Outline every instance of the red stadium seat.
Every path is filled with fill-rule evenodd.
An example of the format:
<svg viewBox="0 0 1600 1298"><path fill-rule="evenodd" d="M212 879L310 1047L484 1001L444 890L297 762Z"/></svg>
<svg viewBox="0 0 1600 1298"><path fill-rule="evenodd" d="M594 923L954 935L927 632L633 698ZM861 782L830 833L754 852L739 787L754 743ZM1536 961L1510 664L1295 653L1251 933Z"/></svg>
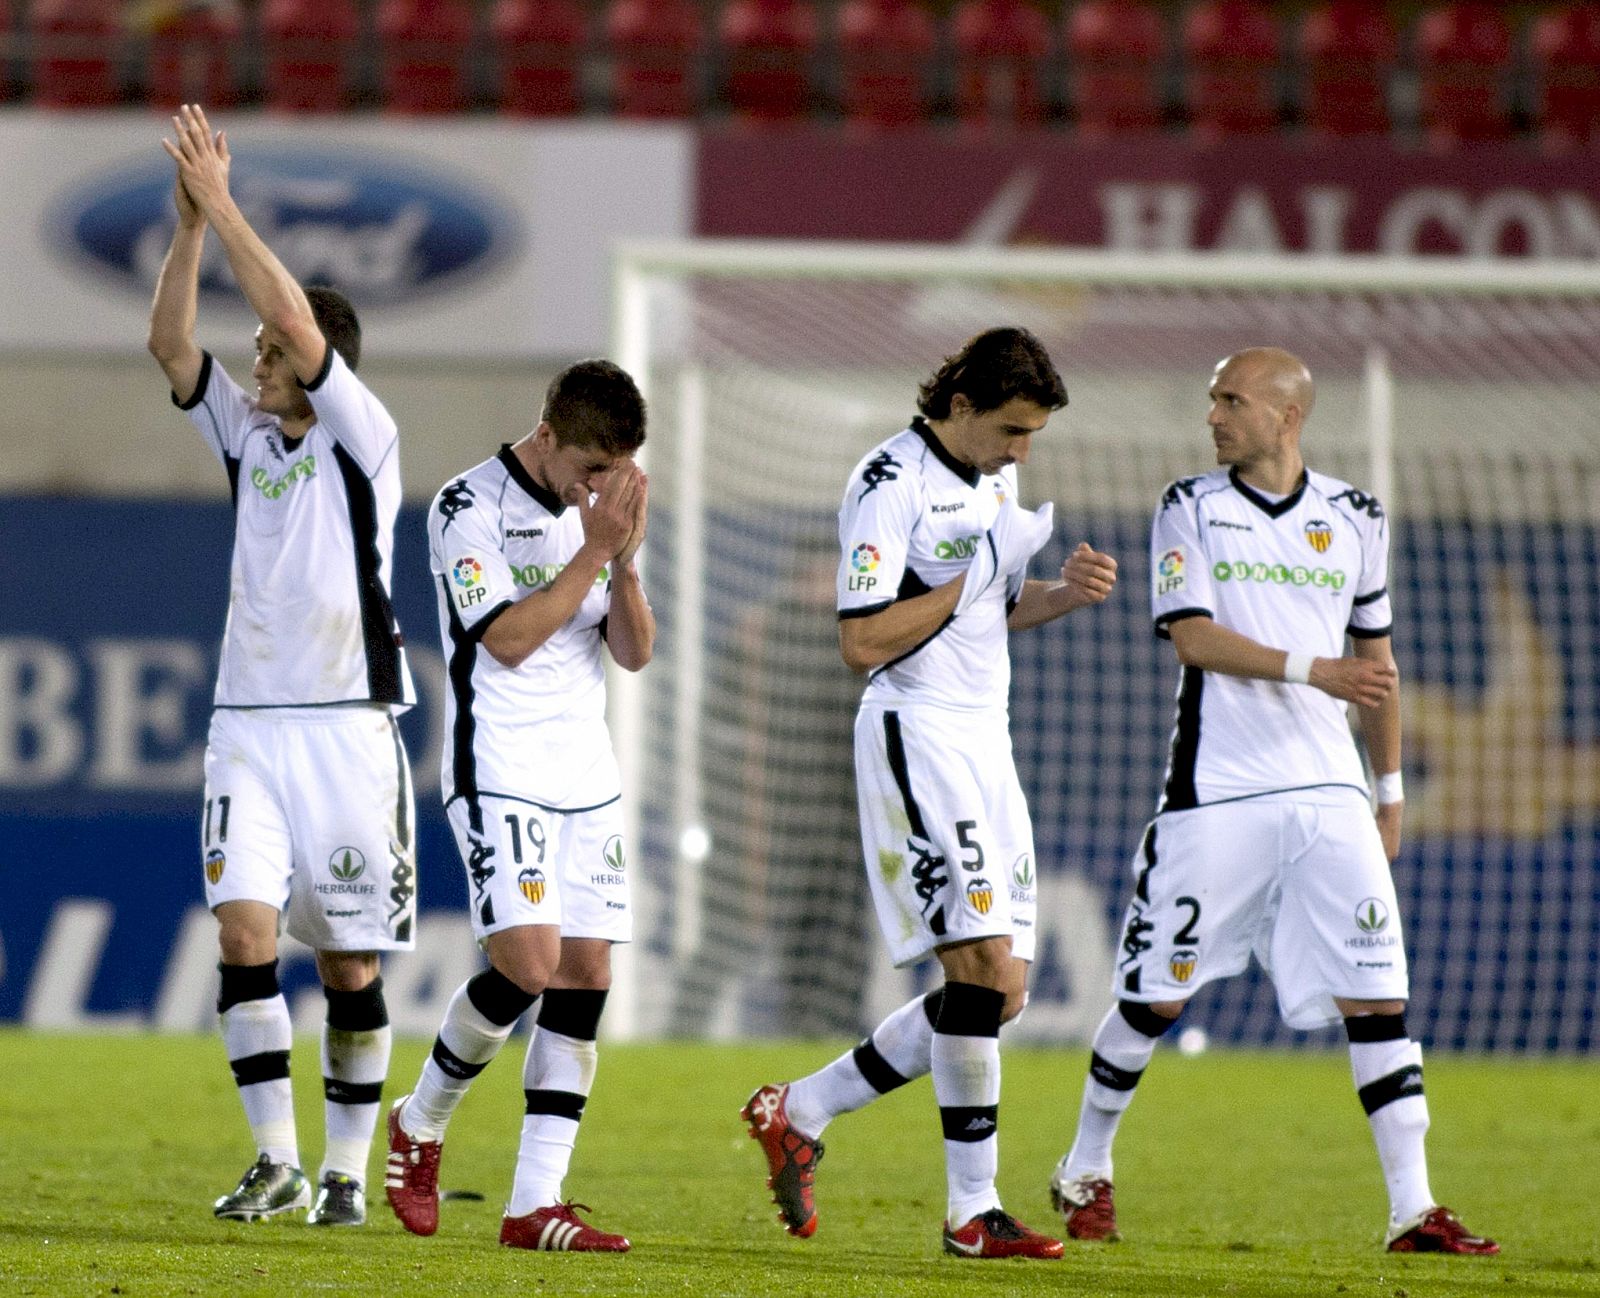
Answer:
<svg viewBox="0 0 1600 1298"><path fill-rule="evenodd" d="M385 109L402 114L435 114L459 112L466 107L468 95L467 57L473 34L473 13L466 0L383 0L376 15L380 86Z"/></svg>
<svg viewBox="0 0 1600 1298"><path fill-rule="evenodd" d="M168 111L183 103L199 103L207 108L232 106L238 99L238 87L232 55L238 44L241 24L235 10L208 5L199 7L179 6L155 17L149 43L145 96L152 105Z"/></svg>
<svg viewBox="0 0 1600 1298"><path fill-rule="evenodd" d="M1397 37L1382 0L1334 0L1307 12L1300 29L1299 47L1305 71L1304 108L1306 128L1318 135L1343 137L1386 134L1390 127L1387 88L1396 61Z"/></svg>
<svg viewBox="0 0 1600 1298"><path fill-rule="evenodd" d="M1043 121L1046 109L1043 74L1052 45L1049 20L1024 0L961 0L951 21L956 83L956 112L968 124L1001 125L1028 125Z"/></svg>
<svg viewBox="0 0 1600 1298"><path fill-rule="evenodd" d="M587 20L584 8L575 0L498 0L491 21L492 38L499 57L498 104L503 113L521 116L571 116L582 111L580 67L587 40Z"/></svg>
<svg viewBox="0 0 1600 1298"><path fill-rule="evenodd" d="M1418 22L1415 39L1423 133L1430 144L1441 145L1501 139L1509 134L1510 124L1507 96L1512 48L1510 24L1498 5L1476 1L1441 5L1424 12Z"/></svg>
<svg viewBox="0 0 1600 1298"><path fill-rule="evenodd" d="M757 122L774 122L797 119L809 111L811 104L811 66L818 44L816 12L810 0L731 0L720 16L719 36L726 58L725 93L729 104L740 117Z"/></svg>
<svg viewBox="0 0 1600 1298"><path fill-rule="evenodd" d="M1186 62L1185 101L1195 133L1205 137L1271 133L1278 127L1278 109L1276 77L1282 42L1278 25L1270 11L1255 0L1209 0L1192 8L1185 17L1183 43Z"/></svg>
<svg viewBox="0 0 1600 1298"><path fill-rule="evenodd" d="M349 106L360 23L354 0L267 0L260 20L264 53L264 99L267 109L290 113L337 113Z"/></svg>
<svg viewBox="0 0 1600 1298"><path fill-rule="evenodd" d="M1162 18L1153 6L1140 0L1088 0L1072 9L1066 19L1064 42L1070 61L1070 99L1079 131L1095 134L1152 129L1161 121L1161 77L1166 54L1166 35Z"/></svg>
<svg viewBox="0 0 1600 1298"><path fill-rule="evenodd" d="M669 118L693 116L699 106L699 67L704 55L705 37L700 8L690 0L616 0L606 15L606 38L612 61L612 88L615 113L628 118Z"/></svg>
<svg viewBox="0 0 1600 1298"><path fill-rule="evenodd" d="M1588 3L1542 14L1534 22L1530 42L1536 84L1535 117L1541 142L1551 147L1563 148L1600 142L1600 8Z"/></svg>
<svg viewBox="0 0 1600 1298"><path fill-rule="evenodd" d="M33 0L28 12L27 26L33 41L33 102L48 107L102 107L116 104L120 98L116 59L122 36L121 9L115 0Z"/></svg>
<svg viewBox="0 0 1600 1298"><path fill-rule="evenodd" d="M12 11L8 0L0 0L0 48L9 48L15 32ZM9 58L0 58L0 101L8 100L16 89L11 80Z"/></svg>
<svg viewBox="0 0 1600 1298"><path fill-rule="evenodd" d="M913 124L926 118L931 101L927 73L935 48L935 25L929 13L915 0L846 0L840 11L838 32L842 107L847 122L865 127L892 127Z"/></svg>

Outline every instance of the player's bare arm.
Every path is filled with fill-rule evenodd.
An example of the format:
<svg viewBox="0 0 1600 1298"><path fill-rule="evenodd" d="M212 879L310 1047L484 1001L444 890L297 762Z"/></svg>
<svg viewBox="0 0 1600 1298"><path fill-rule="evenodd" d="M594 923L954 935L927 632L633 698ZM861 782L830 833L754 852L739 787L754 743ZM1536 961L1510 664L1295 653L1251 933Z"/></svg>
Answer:
<svg viewBox="0 0 1600 1298"><path fill-rule="evenodd" d="M625 465L636 479L632 529L612 565L610 605L606 622L606 643L614 660L626 671L639 671L651 660L656 632L656 623L634 562L645 533L648 501L648 477L630 461Z"/></svg>
<svg viewBox="0 0 1600 1298"><path fill-rule="evenodd" d="M206 224L205 219L179 176L175 181L174 196L178 217L173 239L158 276L146 346L166 374L172 390L181 403L193 397L203 363L203 354L195 339L198 275Z"/></svg>
<svg viewBox="0 0 1600 1298"><path fill-rule="evenodd" d="M1081 608L1099 604L1109 597L1117 578L1117 561L1110 555L1097 551L1086 541L1080 543L1062 565L1059 581L1027 580L1007 621L1008 629L1015 631L1037 626Z"/></svg>
<svg viewBox="0 0 1600 1298"><path fill-rule="evenodd" d="M1357 713L1368 756L1375 774L1380 777L1399 772L1401 768L1401 702L1397 670L1393 658L1391 637L1359 638L1352 642L1355 658L1386 666L1395 673L1395 684L1378 706L1358 706ZM1403 814L1403 798L1385 802L1381 795L1375 813L1380 834L1388 858L1393 862L1399 855Z"/></svg>
<svg viewBox="0 0 1600 1298"><path fill-rule="evenodd" d="M584 534L584 542L551 585L518 601L494 620L482 637L484 648L505 667L516 668L574 616L603 570L624 547L633 530L637 469L630 462L611 472L593 502L581 497L577 503Z"/></svg>
<svg viewBox="0 0 1600 1298"><path fill-rule="evenodd" d="M840 647L844 662L854 672L867 673L910 651L933 635L954 613L966 580L965 573L946 584L913 598L897 601L881 611L863 617L843 618L839 624Z"/></svg>
<svg viewBox="0 0 1600 1298"><path fill-rule="evenodd" d="M1169 633L1183 665L1240 677L1283 682L1290 651L1265 646L1204 616L1190 616L1170 624ZM1378 707L1397 687L1397 673L1391 660L1386 663L1362 656L1334 658L1317 657L1312 660L1308 683L1335 698L1364 707Z"/></svg>
<svg viewBox="0 0 1600 1298"><path fill-rule="evenodd" d="M229 188L230 155L225 133L212 130L198 105L183 105L173 119L176 141L162 139L163 147L176 162L181 182L222 243L239 287L263 324L282 336L284 351L297 377L307 383L319 374L328 348L300 284L250 226L234 201Z"/></svg>

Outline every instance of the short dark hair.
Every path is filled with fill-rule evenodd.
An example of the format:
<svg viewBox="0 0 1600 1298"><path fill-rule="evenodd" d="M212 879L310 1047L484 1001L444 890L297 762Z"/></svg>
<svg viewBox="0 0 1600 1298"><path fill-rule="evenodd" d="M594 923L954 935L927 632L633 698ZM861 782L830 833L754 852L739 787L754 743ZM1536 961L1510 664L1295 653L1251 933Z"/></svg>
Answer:
<svg viewBox="0 0 1600 1298"><path fill-rule="evenodd" d="M1028 330L1015 327L996 327L970 338L954 355L947 357L935 373L919 387L918 409L930 419L944 419L950 415L952 398L958 393L966 396L978 414L993 410L1020 396L1047 410L1059 409L1068 403L1067 389L1041 342Z"/></svg>
<svg viewBox="0 0 1600 1298"><path fill-rule="evenodd" d="M629 454L645 441L646 404L636 384L626 372L610 361L590 358L569 366L556 375L547 389L541 419L552 427L558 444L594 447L610 455Z"/></svg>
<svg viewBox="0 0 1600 1298"><path fill-rule="evenodd" d="M327 286L313 285L304 290L314 318L327 343L343 358L352 372L358 368L361 352L361 328L355 311L349 299L337 290Z"/></svg>

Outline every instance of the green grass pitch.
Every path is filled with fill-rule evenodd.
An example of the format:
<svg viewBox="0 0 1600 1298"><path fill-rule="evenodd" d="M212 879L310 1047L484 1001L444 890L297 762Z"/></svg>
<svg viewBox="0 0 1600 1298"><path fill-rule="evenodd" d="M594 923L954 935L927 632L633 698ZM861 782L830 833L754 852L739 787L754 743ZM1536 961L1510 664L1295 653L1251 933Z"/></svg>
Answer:
<svg viewBox="0 0 1600 1298"><path fill-rule="evenodd" d="M795 1076L833 1057L829 1043L607 1045L566 1191L594 1207L597 1224L630 1234L635 1250L624 1258L516 1253L495 1244L520 1124L520 1037L478 1081L452 1126L443 1161L442 1186L482 1192L483 1202L446 1201L440 1233L429 1240L404 1235L382 1201L382 1148L373 1149L371 1221L364 1230L314 1231L299 1216L249 1226L212 1220L209 1202L234 1184L253 1152L217 1039L49 1035L0 1031L0 1187L0 1292L10 1295L556 1295L917 1295L1340 1295L1400 1298L1600 1294L1600 1214L1596 1208L1600 1065L1590 1062L1432 1056L1428 1070L1434 1192L1505 1247L1501 1259L1390 1257L1379 1249L1385 1202L1375 1158L1343 1053L1212 1052L1191 1059L1163 1049L1147 1075L1118 1145L1119 1246L1072 1246L1062 1263L976 1262L941 1255L942 1148L926 1079L831 1127L818 1183L820 1230L811 1241L790 1240L774 1222L757 1153L736 1112L756 1084ZM1001 1136L1001 1188L1008 1208L1037 1229L1052 1225L1044 1187L1076 1117L1085 1051L1007 1050ZM294 1061L303 1152L309 1172L320 1157L322 1120L315 1040L299 1040ZM388 1093L410 1084L427 1044L398 1045Z"/></svg>

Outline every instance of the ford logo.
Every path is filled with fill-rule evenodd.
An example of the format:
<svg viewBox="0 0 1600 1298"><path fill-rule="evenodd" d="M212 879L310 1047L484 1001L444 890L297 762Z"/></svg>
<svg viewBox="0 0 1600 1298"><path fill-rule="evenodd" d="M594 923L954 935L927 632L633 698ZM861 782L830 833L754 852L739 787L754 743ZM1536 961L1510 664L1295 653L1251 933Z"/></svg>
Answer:
<svg viewBox="0 0 1600 1298"><path fill-rule="evenodd" d="M241 212L302 284L334 284L362 306L398 303L481 276L513 251L518 241L516 218L508 209L457 176L363 151L360 155L329 150L256 150L236 154L231 167L231 188ZM155 161L98 178L55 203L50 227L71 258L106 273L143 296L152 290L176 222L172 199L173 169L167 162ZM235 282L219 241L208 238L201 266L201 296L239 303Z"/></svg>

